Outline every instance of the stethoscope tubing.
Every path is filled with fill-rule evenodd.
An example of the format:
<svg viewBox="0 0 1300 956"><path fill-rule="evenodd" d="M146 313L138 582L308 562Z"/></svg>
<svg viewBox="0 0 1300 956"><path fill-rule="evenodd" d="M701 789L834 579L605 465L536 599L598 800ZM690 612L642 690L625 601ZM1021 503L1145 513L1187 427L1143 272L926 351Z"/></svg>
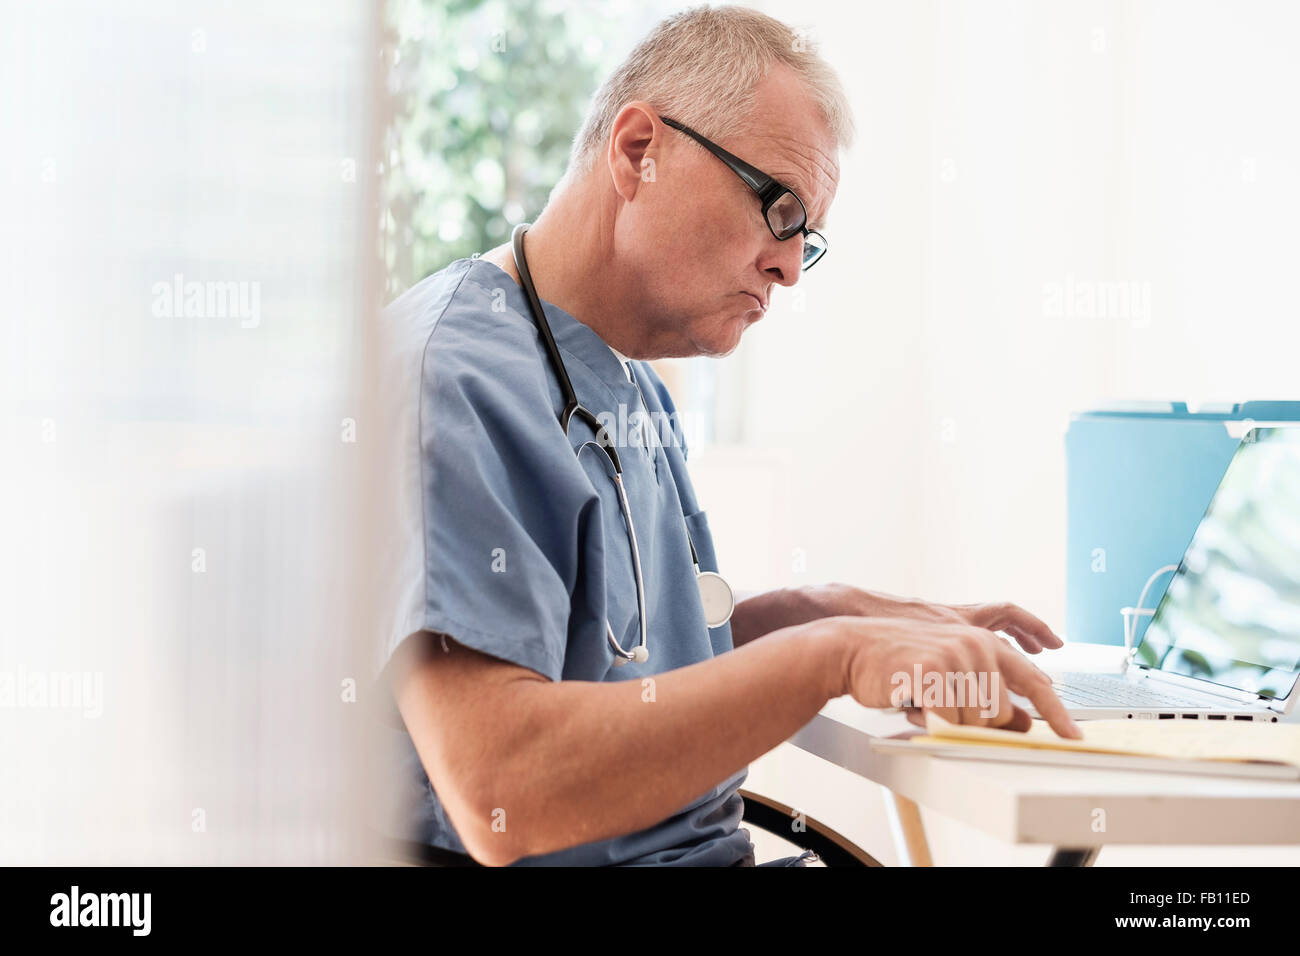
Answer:
<svg viewBox="0 0 1300 956"><path fill-rule="evenodd" d="M588 445L594 445L605 453L613 469L613 478L627 532L632 556L637 598L639 629L639 645L631 651L625 650L619 643L607 618L606 624L608 640L614 652L616 665L648 660L648 624L643 571L620 459L607 431L594 414L579 402L533 282L524 251L524 236L530 225L526 223L519 223L512 232L512 247L514 260L529 307L561 389L564 405L559 417L561 426L567 438L570 423L575 416L591 427L596 435L596 441L584 441L575 452L579 456ZM717 627L726 623L734 606L734 597L724 579L715 572L701 572L697 553L688 528L686 537L698 581L703 573L717 579L726 591L729 604L725 617L716 624L706 619L706 626Z"/></svg>

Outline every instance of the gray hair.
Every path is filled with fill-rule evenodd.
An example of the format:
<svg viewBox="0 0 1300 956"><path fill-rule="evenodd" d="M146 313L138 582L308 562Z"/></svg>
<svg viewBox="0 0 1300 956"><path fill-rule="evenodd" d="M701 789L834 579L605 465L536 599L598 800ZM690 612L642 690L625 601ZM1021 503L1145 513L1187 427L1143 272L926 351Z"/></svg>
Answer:
<svg viewBox="0 0 1300 956"><path fill-rule="evenodd" d="M712 140L744 132L752 110L755 87L776 63L786 64L800 76L820 108L837 145L849 147L854 134L851 112L837 75L813 48L809 36L757 11L737 6L699 6L671 16L660 22L595 93L582 128L574 140L566 179L589 172L607 142L619 110L632 100L645 100L663 114L686 124Z"/></svg>

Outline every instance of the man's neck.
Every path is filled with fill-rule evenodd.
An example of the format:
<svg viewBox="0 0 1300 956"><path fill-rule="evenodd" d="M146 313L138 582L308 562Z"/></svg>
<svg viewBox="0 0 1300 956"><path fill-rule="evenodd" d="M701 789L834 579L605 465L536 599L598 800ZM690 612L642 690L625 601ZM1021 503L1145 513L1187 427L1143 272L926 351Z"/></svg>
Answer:
<svg viewBox="0 0 1300 956"><path fill-rule="evenodd" d="M608 346L630 357L648 357L649 343L641 340L644 329L640 314L624 304L626 284L612 256L613 211L594 196L588 197L589 188L581 184L565 188L529 228L524 239L528 268L540 299L556 305L593 329ZM511 243L507 242L484 254L484 258L506 271L517 283L521 281L514 265ZM593 206L599 210L593 217L590 210Z"/></svg>

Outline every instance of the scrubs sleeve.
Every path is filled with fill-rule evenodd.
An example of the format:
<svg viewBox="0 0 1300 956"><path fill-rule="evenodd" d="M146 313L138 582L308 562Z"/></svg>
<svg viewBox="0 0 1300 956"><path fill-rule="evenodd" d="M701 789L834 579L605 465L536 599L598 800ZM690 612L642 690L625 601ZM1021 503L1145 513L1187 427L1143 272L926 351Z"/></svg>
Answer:
<svg viewBox="0 0 1300 956"><path fill-rule="evenodd" d="M452 321L432 332L420 375L419 467L423 553L421 586L412 590L423 606L406 620L420 619L420 629L445 634L474 649L558 681L563 669L572 594L576 582L579 529L584 510L595 505L595 490L575 458L557 421L531 330L497 330L494 334L506 338L484 347L482 328L463 330Z"/></svg>

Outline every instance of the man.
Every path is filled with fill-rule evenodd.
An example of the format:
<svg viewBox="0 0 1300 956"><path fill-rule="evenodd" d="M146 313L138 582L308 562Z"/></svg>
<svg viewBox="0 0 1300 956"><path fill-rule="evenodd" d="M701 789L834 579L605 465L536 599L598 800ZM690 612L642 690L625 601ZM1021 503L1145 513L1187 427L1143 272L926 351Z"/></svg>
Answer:
<svg viewBox="0 0 1300 956"><path fill-rule="evenodd" d="M712 540L687 474L681 442L603 435L577 416L563 427L564 392L508 244L426 278L388 309L386 394L393 400L399 487L393 501L407 531L385 566L393 612L382 657L406 734L416 839L487 864L744 864L753 860L738 791L749 762L786 740L834 697L851 694L866 707L890 707L898 674L983 674L995 691L985 707L968 698L925 705L951 721L1027 730L1031 720L1007 695L1020 692L1065 736L1079 736L1045 676L994 630L1004 630L1032 654L1062 643L1039 619L1013 604L942 606L838 585L780 590L740 600L728 624L708 626L695 572L716 570ZM728 354L765 311L774 285L793 286L824 243L816 233L836 194L839 149L852 135L843 94L831 70L780 22L742 8L698 9L668 18L649 35L599 91L575 144L569 171L524 239L527 265L578 402L608 422L620 407L673 417L672 401L646 358ZM627 499L622 502L600 440L617 441ZM643 619L649 658L624 661L616 649L637 648ZM788 189L799 202L756 180L730 154Z"/></svg>

